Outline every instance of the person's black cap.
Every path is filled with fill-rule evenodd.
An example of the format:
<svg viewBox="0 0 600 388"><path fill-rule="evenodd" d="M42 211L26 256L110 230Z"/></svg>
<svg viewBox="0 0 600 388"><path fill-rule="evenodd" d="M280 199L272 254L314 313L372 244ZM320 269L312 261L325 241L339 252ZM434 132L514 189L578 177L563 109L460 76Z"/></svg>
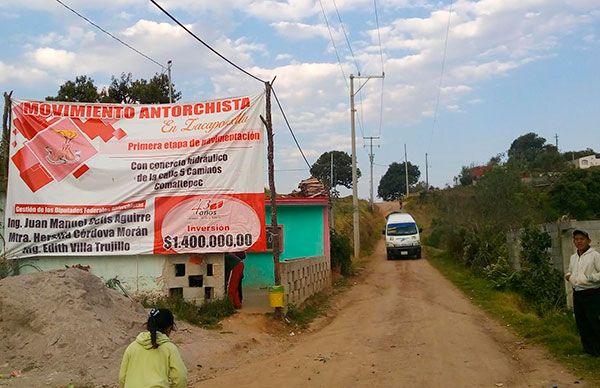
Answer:
<svg viewBox="0 0 600 388"><path fill-rule="evenodd" d="M573 236L577 235L581 235L585 236L589 241L590 238L588 232L585 231L580 229L575 229L572 233Z"/></svg>

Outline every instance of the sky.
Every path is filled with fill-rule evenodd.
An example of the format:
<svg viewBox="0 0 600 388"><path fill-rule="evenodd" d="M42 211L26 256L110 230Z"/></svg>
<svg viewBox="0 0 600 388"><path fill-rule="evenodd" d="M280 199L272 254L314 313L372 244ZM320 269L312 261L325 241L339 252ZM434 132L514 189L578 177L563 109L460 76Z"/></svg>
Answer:
<svg viewBox="0 0 600 388"><path fill-rule="evenodd" d="M403 162L406 143L408 160L420 168L422 181L426 179L425 153L429 161L429 184L440 188L451 184L463 165L486 163L491 157L507 151L513 139L532 131L543 137L563 151L592 148L600 152L600 2L596 0L491 0L471 1L383 0L229 0L225 1L157 0L159 4L217 51L261 80L275 79L274 88L302 150L311 165L324 151L339 150L351 154L350 97L350 75L375 76L385 75L385 79L355 79L356 125L357 161L362 173L358 188L360 198L369 198L369 137L374 137L374 193L390 162ZM60 85L82 74L90 76L100 88L109 84L112 76L131 72L134 78L148 78L165 70L89 24L54 0L0 0L0 89L20 99L42 99L57 92ZM263 89L263 85L223 61L191 37L149 1L139 0L60 0L123 41L164 66L172 59L172 81L185 102L247 94ZM274 109L276 187L279 193L289 193L311 174L280 114Z"/></svg>

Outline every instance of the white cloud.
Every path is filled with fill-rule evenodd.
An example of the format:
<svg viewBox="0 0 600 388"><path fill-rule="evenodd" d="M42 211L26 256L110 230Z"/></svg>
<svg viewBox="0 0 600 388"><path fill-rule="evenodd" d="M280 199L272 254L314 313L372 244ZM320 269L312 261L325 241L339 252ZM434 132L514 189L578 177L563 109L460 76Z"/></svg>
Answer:
<svg viewBox="0 0 600 388"><path fill-rule="evenodd" d="M27 54L36 65L47 70L64 70L71 69L74 67L77 54L75 53L60 49L56 49L47 47L37 49L32 52Z"/></svg>
<svg viewBox="0 0 600 388"><path fill-rule="evenodd" d="M289 22L281 21L283 22L272 23L271 26L281 35L292 40L298 40L311 39L317 37L323 38L328 41L330 38L329 30L326 25L321 24L317 25L312 25L295 22ZM343 33L340 27L339 29L331 28L331 34L336 42L343 39Z"/></svg>
<svg viewBox="0 0 600 388"><path fill-rule="evenodd" d="M596 35L592 33L586 35L582 38L585 43L592 44L596 42L597 40Z"/></svg>
<svg viewBox="0 0 600 388"><path fill-rule="evenodd" d="M283 54L278 54L275 59L277 61L288 61L292 59L293 57L293 55L285 53Z"/></svg>
<svg viewBox="0 0 600 388"><path fill-rule="evenodd" d="M261 0L254 1L251 1L245 8L246 12L258 18L269 20L300 20L309 16L311 16L321 12L319 7L315 1L311 0L287 0L283 1Z"/></svg>
<svg viewBox="0 0 600 388"><path fill-rule="evenodd" d="M0 84L6 84L6 86L11 87L8 81L13 85L18 82L29 85L33 85L43 80L47 77L47 74L42 70L35 68L23 66L18 66L10 65L0 61Z"/></svg>
<svg viewBox="0 0 600 388"><path fill-rule="evenodd" d="M133 17L134 16L130 13L125 11L121 11L117 16L118 18L126 21L130 21Z"/></svg>
<svg viewBox="0 0 600 388"><path fill-rule="evenodd" d="M67 29L67 34L62 35L54 31L50 32L47 34L35 37L31 40L31 44L44 46L57 45L66 48L77 47L84 46L93 42L96 37L96 31L86 30L77 26L72 26Z"/></svg>
<svg viewBox="0 0 600 388"><path fill-rule="evenodd" d="M173 39L180 38L187 34L182 28L176 25L164 22L158 22L142 19L136 22L133 26L127 28L123 31L123 35L127 37L150 37L148 38L159 36L163 39ZM186 27L193 30L193 25L188 24Z"/></svg>

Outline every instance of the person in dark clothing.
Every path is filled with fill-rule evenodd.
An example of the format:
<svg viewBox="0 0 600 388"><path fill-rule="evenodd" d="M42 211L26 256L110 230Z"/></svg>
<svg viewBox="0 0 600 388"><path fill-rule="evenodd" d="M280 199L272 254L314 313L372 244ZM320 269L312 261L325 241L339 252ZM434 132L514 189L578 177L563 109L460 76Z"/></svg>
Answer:
<svg viewBox="0 0 600 388"><path fill-rule="evenodd" d="M570 282L573 288L573 298L574 312L577 326L583 347L585 352L596 357L600 356L600 254L594 248L590 247L591 240L588 233L582 230L575 230L573 233L573 241L577 251L570 257L569 271L565 276L566 280Z"/></svg>

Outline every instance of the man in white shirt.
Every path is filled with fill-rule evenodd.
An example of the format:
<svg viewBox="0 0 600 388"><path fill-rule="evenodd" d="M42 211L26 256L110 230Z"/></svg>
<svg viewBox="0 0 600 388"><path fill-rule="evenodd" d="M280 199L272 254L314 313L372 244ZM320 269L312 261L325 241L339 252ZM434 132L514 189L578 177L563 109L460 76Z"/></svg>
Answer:
<svg viewBox="0 0 600 388"><path fill-rule="evenodd" d="M565 276L566 280L570 282L573 287L573 298L575 319L582 343L585 352L596 357L600 356L600 253L590 246L591 241L589 235L586 231L577 229L573 231L573 241L577 251L570 257L569 271Z"/></svg>

